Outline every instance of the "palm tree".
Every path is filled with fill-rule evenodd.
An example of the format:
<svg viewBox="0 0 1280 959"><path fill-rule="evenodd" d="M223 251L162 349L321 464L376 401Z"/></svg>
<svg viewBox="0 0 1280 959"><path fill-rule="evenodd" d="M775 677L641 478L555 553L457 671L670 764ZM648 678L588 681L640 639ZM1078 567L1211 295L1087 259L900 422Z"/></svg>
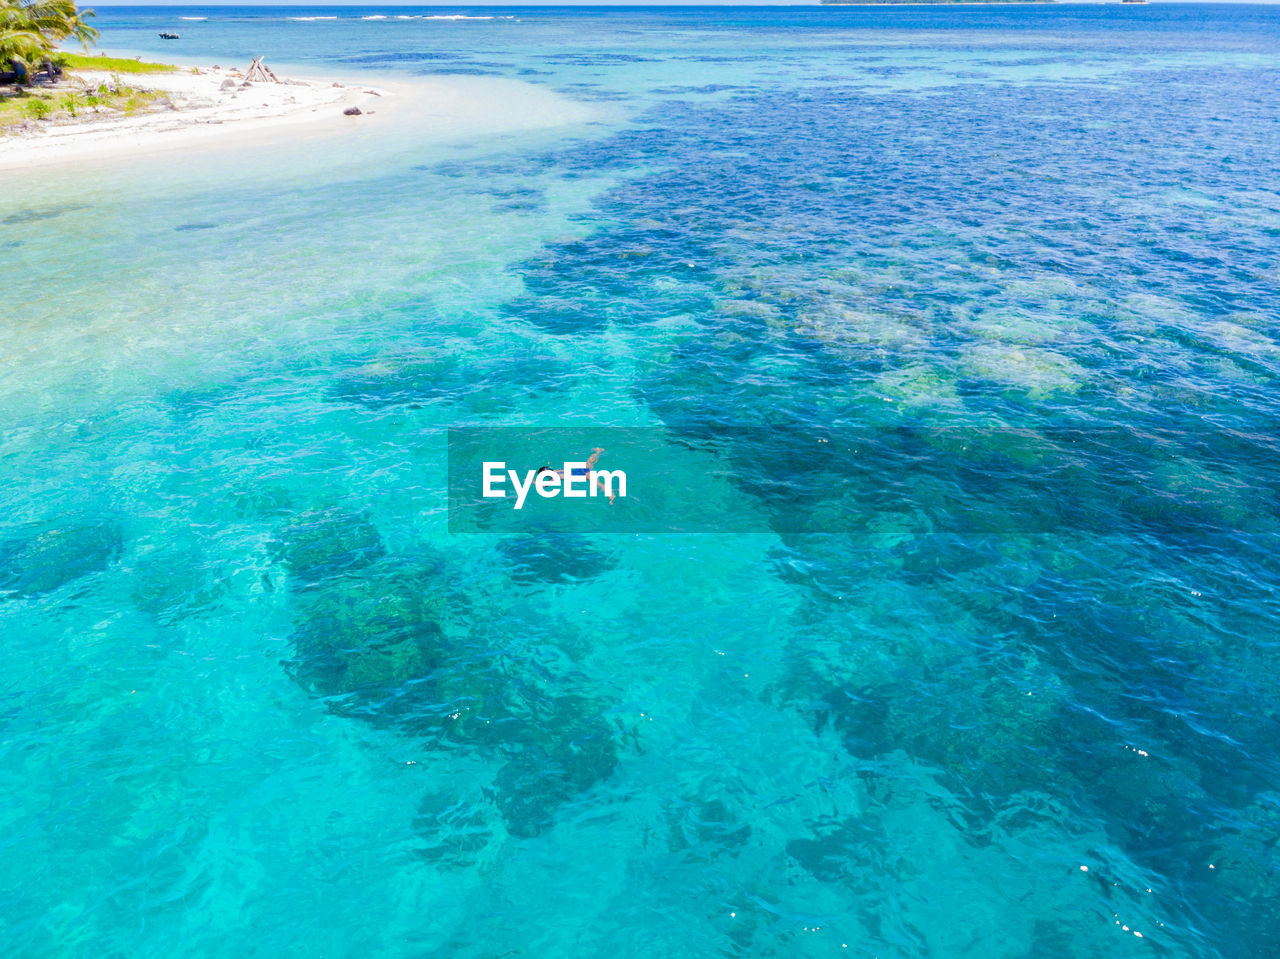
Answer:
<svg viewBox="0 0 1280 959"><path fill-rule="evenodd" d="M51 76L53 70L51 58L56 46L69 38L77 40L87 49L89 42L97 38L99 32L87 24L86 19L95 15L93 9L79 10L73 0L0 0L0 64L11 64L20 77L27 76L34 65L42 62Z"/></svg>
<svg viewBox="0 0 1280 959"><path fill-rule="evenodd" d="M47 54L47 45L45 39L38 31L31 29L12 15L9 6L0 8L0 69L9 66L21 77L27 73L27 68Z"/></svg>

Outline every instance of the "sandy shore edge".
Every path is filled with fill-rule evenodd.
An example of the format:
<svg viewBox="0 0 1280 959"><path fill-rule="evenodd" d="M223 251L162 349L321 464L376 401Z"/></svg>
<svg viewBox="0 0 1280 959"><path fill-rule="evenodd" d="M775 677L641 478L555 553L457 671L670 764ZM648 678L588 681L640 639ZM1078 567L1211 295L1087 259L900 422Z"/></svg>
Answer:
<svg viewBox="0 0 1280 959"><path fill-rule="evenodd" d="M116 79L127 87L159 93L164 100L160 108L130 116L84 113L78 118L55 121L34 121L0 136L0 169L67 163L84 163L99 158L145 154L224 141L239 142L266 133L277 139L284 129L296 134L303 125L339 133L344 126L351 130L396 96L391 89L309 78L278 77L281 82L245 82L243 70L219 66L179 68L172 73L119 75ZM63 77L54 90L73 92L113 81L109 71L78 70ZM354 107L362 111L360 116L346 116L343 111Z"/></svg>

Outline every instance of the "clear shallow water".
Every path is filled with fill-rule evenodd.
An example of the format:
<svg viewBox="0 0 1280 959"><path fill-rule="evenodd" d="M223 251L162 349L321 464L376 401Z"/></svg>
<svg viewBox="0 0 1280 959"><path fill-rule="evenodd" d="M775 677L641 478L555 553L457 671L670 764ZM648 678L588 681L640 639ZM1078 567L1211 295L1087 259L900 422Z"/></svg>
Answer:
<svg viewBox="0 0 1280 959"><path fill-rule="evenodd" d="M1271 956L1280 948L1277 876L1277 315L1277 13L1261 7L1159 6L1006 10L458 10L493 21L357 20L378 10L272 11L102 10L103 47L201 61L253 56L324 71L529 79L593 107L596 122L443 141L407 131L304 158L298 149L175 164L169 160L5 179L0 201L9 313L0 341L5 529L0 539L4 820L0 921L13 954L828 956ZM685 451L690 484L712 475L757 531L736 535L450 536L446 520L446 426L645 427ZM1038 482L1049 492L1030 509L998 494ZM842 533L796 533L832 515ZM153 38L180 22L181 47Z"/></svg>

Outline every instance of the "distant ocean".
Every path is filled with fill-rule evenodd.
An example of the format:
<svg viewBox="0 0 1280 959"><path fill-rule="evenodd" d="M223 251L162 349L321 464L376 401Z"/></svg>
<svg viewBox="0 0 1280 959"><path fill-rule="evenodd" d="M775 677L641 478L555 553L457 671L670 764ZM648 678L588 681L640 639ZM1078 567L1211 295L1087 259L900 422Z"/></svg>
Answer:
<svg viewBox="0 0 1280 959"><path fill-rule="evenodd" d="M259 54L276 70L367 82L416 79L481 91L580 106L547 124L476 121L445 136L403 123L257 149L5 173L0 188L5 313L0 328L0 778L0 936L10 957L840 957L1276 957L1280 943L1280 7L1183 4L878 8L103 7L96 17L105 51L244 69ZM447 428L574 428L618 468L624 426L652 437L665 484L614 503L606 530L449 531ZM663 531L684 490L714 489L735 531Z"/></svg>

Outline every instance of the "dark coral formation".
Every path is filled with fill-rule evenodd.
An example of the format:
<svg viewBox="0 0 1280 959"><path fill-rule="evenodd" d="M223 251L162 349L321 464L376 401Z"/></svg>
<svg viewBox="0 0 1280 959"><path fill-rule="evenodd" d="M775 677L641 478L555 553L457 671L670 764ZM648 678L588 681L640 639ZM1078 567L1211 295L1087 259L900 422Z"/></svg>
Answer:
<svg viewBox="0 0 1280 959"><path fill-rule="evenodd" d="M508 831L521 838L536 835L553 824L556 809L611 774L617 761L613 730L601 714L599 704L579 695L565 694L547 703L536 721L521 723L520 734L503 744L504 751L515 753L499 772L492 790L492 796L506 818Z"/></svg>
<svg viewBox="0 0 1280 959"><path fill-rule="evenodd" d="M430 553L411 561L388 555L375 526L365 514L334 508L303 513L280 529L272 553L289 571L289 602L294 613L293 656L286 668L306 689L326 698L335 711L400 731L433 749L477 751L504 761L487 793L488 803L499 811L510 836L534 836L553 825L558 809L611 774L618 760L615 732L603 704L582 692L587 684L571 670L564 650L547 650L537 628L513 632L501 624L502 608L473 609L473 600L455 584L448 563ZM447 833L429 837L422 854L443 862L470 862L489 841L491 830L478 810L456 811L452 804L427 797L418 826Z"/></svg>
<svg viewBox="0 0 1280 959"><path fill-rule="evenodd" d="M364 568L385 554L385 548L377 529L363 512L352 512L336 506L328 509L308 511L295 517L286 525L273 545L273 557L284 562L291 575L304 583L317 582L334 575Z"/></svg>
<svg viewBox="0 0 1280 959"><path fill-rule="evenodd" d="M431 570L407 569L387 562L357 572L344 572L322 584L294 590L292 595L299 617L293 638L296 656L292 672L304 686L324 696L356 695L364 707L380 707L402 694L402 685L424 678L444 662L442 649L448 597Z"/></svg>
<svg viewBox="0 0 1280 959"><path fill-rule="evenodd" d="M91 573L103 570L119 557L123 547L123 538L120 528L112 522L87 520L60 525L29 528L0 540L0 593L21 597L39 596L48 593Z"/></svg>

